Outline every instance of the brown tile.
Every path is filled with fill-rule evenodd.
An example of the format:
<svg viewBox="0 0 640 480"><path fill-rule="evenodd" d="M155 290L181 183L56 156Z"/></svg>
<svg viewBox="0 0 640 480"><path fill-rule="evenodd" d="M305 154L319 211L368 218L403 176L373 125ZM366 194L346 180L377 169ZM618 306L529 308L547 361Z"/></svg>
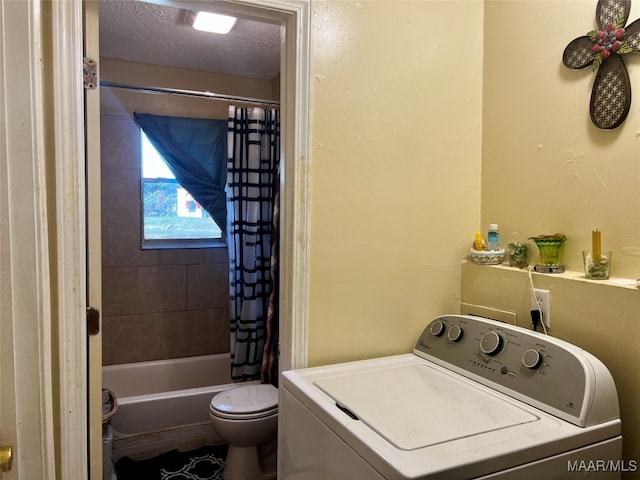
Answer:
<svg viewBox="0 0 640 480"><path fill-rule="evenodd" d="M108 218L101 215L101 252L102 264L105 264L107 259L108 251L107 233L108 231ZM88 246L91 248L91 245Z"/></svg>
<svg viewBox="0 0 640 480"><path fill-rule="evenodd" d="M139 312L138 289L138 267L103 267L102 271L103 307L103 315L107 316L124 315Z"/></svg>
<svg viewBox="0 0 640 480"><path fill-rule="evenodd" d="M146 313L157 312L180 311L186 310L187 306L187 300L186 277L187 267L180 265L162 265L158 266L144 266L138 267L138 288L140 311Z"/></svg>
<svg viewBox="0 0 640 480"><path fill-rule="evenodd" d="M141 227L139 218L125 217L118 217L116 218L109 218L107 222L107 253L104 263L107 266L133 266L156 265L159 263L159 250L142 250L141 245Z"/></svg>
<svg viewBox="0 0 640 480"><path fill-rule="evenodd" d="M121 316L113 318L111 330L111 359L114 364L154 360L168 358L175 330L171 325L179 325L185 318L185 312L171 312L169 313Z"/></svg>
<svg viewBox="0 0 640 480"><path fill-rule="evenodd" d="M190 310L207 308L216 308L223 307L228 304L229 291L228 282L228 266L221 264L206 264L204 265L192 265L188 266L188 307Z"/></svg>
<svg viewBox="0 0 640 480"><path fill-rule="evenodd" d="M177 358L215 353L210 350L209 330L210 316L207 310L187 312L172 312L114 317L112 322L111 347L111 364L123 363L172 358ZM227 337L227 349L219 351L228 351L228 326L225 332L217 332L216 337Z"/></svg>
<svg viewBox="0 0 640 480"><path fill-rule="evenodd" d="M168 355L172 358L177 358L207 354L208 340L208 310L185 311L185 318L177 322L171 324L168 328L172 336L172 341L169 347Z"/></svg>
<svg viewBox="0 0 640 480"><path fill-rule="evenodd" d="M210 248L206 250L205 263L220 264L229 265L228 250L226 247L219 247L217 248Z"/></svg>
<svg viewBox="0 0 640 480"><path fill-rule="evenodd" d="M102 115L101 118L101 161L103 166L109 168L133 168L140 171L140 140L139 129L132 118L120 116L115 117Z"/></svg>
<svg viewBox="0 0 640 480"><path fill-rule="evenodd" d="M160 264L178 264L182 265L191 264L203 264L205 261L205 249L195 249L183 248L181 249L173 249L159 250Z"/></svg>
<svg viewBox="0 0 640 480"><path fill-rule="evenodd" d="M228 307L226 308L209 309L208 321L209 321L207 338L208 342L208 349L209 353L225 353L230 351L230 328L229 311Z"/></svg>
<svg viewBox="0 0 640 480"><path fill-rule="evenodd" d="M229 328L228 311L223 309L201 310L187 312L173 312L107 317L104 322L103 343L103 364L116 364L200 355L215 353L225 353L229 351Z"/></svg>
<svg viewBox="0 0 640 480"><path fill-rule="evenodd" d="M111 365L111 338L110 334L111 330L111 321L112 317L106 316L102 316L102 327L101 331L102 337L102 365Z"/></svg>
<svg viewBox="0 0 640 480"><path fill-rule="evenodd" d="M139 170L132 169L110 168L103 167L102 172L102 215L105 217L129 217L140 218L141 212L141 188Z"/></svg>

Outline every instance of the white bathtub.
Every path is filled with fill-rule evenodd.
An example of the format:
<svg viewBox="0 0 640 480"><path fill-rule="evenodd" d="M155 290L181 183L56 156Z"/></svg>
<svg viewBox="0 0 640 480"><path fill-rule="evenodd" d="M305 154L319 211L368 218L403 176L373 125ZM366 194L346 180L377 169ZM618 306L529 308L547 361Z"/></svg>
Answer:
<svg viewBox="0 0 640 480"><path fill-rule="evenodd" d="M248 383L231 383L229 353L173 359L103 366L103 386L113 391L117 398L119 408L110 421L116 435L136 435L190 425L209 422L208 411L211 398L218 393Z"/></svg>

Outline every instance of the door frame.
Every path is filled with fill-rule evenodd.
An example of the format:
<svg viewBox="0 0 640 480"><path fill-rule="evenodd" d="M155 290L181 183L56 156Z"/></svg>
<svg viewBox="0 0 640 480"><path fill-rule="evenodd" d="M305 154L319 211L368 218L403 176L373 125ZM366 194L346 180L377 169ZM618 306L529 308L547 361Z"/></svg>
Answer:
<svg viewBox="0 0 640 480"><path fill-rule="evenodd" d="M86 197L86 251L87 273L86 279L87 306L102 312L102 252L101 173L100 118L100 90L97 86L85 89L84 102L84 120L86 181L85 185ZM99 454L103 447L103 432L102 419L103 415L102 382L102 321L98 316L98 330L87 337L87 371L88 460L89 479L101 478L104 472L103 465L103 455ZM85 57L99 61L99 3L95 0L83 1L83 51Z"/></svg>
<svg viewBox="0 0 640 480"><path fill-rule="evenodd" d="M53 103L55 150L55 172L61 174L56 179L55 227L59 240L55 265L60 286L58 302L59 329L53 340L58 347L60 361L59 380L59 457L61 478L88 479L88 465L87 372L87 343L85 319L86 306L86 200L84 114L82 82L82 59L83 43L82 0L70 2L45 2L51 10L52 61L50 66ZM219 11L221 6L229 12L284 24L286 36L283 40L281 88L283 174L281 183L284 194L282 199L280 321L280 370L307 366L308 270L310 142L310 0L223 0L210 3ZM161 0L157 2L184 8L192 4L202 9L204 2ZM88 368L102 368L93 363ZM103 454L95 451L88 455Z"/></svg>
<svg viewBox="0 0 640 480"><path fill-rule="evenodd" d="M0 439L2 444L13 448L13 466L9 472L0 473L0 477L7 479L55 478L55 428L51 420L55 417L55 381L52 365L52 323L56 320L51 301L56 292L51 269L52 246L49 235L51 219L48 208L50 194L47 183L47 163L50 151L44 133L47 127L46 103L47 79L42 67L46 41L40 27L46 16L36 3L0 0L0 22L3 42L0 46L0 264L0 404Z"/></svg>
<svg viewBox="0 0 640 480"><path fill-rule="evenodd" d="M86 234L84 100L83 75L83 36L82 5L80 1L50 2L40 0L42 9L50 9L50 22L42 28L51 30L50 62L45 62L51 96L49 101L53 119L50 137L54 151L52 168L55 173L49 185L55 193L53 212L56 243L54 266L57 295L55 300L57 321L51 342L58 353L57 366L59 370L56 423L59 446L56 459L58 478L88 478L88 442L86 299Z"/></svg>

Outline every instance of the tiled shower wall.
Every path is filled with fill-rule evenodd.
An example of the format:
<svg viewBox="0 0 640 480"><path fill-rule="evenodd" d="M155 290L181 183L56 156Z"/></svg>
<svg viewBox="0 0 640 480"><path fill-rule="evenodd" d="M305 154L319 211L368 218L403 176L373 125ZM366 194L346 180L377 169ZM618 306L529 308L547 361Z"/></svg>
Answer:
<svg viewBox="0 0 640 480"><path fill-rule="evenodd" d="M228 261L226 248L141 250L141 172L139 154L140 144L138 128L131 117L103 115L101 121L102 203L103 365L229 352L228 287Z"/></svg>

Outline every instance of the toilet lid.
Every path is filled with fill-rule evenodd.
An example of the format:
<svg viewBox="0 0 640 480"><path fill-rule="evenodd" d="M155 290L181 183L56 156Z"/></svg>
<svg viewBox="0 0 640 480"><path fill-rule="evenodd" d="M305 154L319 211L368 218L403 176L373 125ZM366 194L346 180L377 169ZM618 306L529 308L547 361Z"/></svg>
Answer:
<svg viewBox="0 0 640 480"><path fill-rule="evenodd" d="M267 384L261 384L259 385L251 385L239 387L224 391L213 397L211 401L211 408L219 412L236 415L244 415L254 413L263 412L276 409L278 402L278 391L273 385Z"/></svg>

